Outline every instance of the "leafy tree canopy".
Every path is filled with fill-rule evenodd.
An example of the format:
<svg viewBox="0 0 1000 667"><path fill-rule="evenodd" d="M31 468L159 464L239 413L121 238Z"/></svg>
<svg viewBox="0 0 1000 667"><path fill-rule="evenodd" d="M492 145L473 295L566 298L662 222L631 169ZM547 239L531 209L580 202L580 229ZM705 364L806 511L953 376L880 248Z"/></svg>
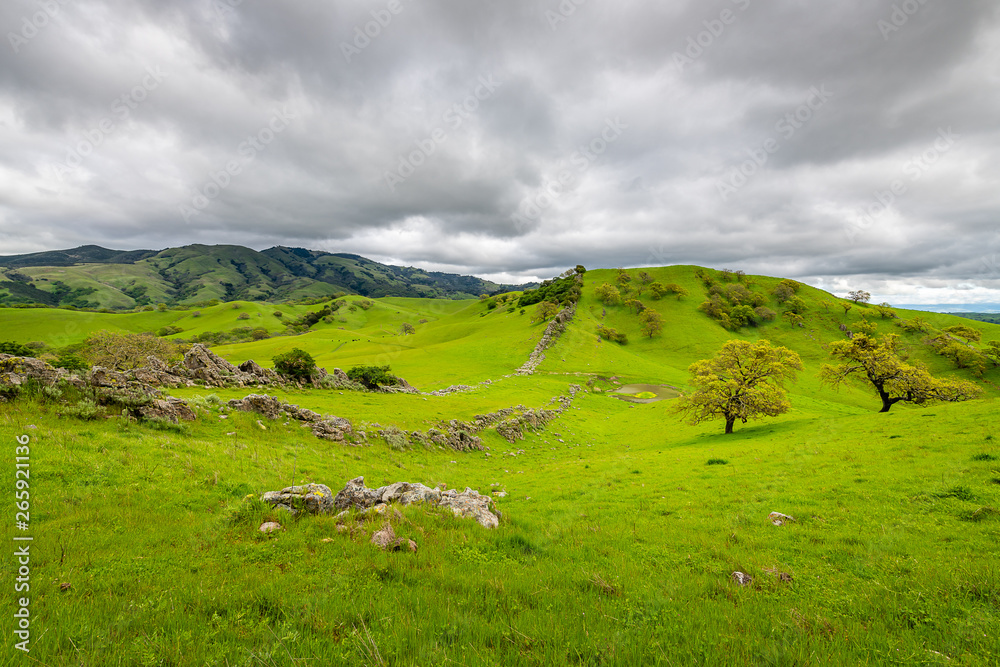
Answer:
<svg viewBox="0 0 1000 667"><path fill-rule="evenodd" d="M882 402L881 412L888 412L897 402L908 402L920 405L940 401L963 401L981 395L981 389L972 382L957 380L936 379L923 367L906 363L900 358L898 335L890 334L877 339L864 334L857 334L850 340L830 343L830 355L843 362L837 365L824 364L821 371L823 381L835 387L856 376L864 378L875 390Z"/></svg>
<svg viewBox="0 0 1000 667"><path fill-rule="evenodd" d="M755 343L739 340L731 340L724 345L713 359L699 361L689 367L696 392L679 399L678 411L689 415L692 424L720 418L725 421L725 433L732 433L736 419L743 422L763 416L777 416L790 410L783 381L796 379L795 371L802 370L801 358L797 354L784 347L773 347L769 341L762 340Z"/></svg>

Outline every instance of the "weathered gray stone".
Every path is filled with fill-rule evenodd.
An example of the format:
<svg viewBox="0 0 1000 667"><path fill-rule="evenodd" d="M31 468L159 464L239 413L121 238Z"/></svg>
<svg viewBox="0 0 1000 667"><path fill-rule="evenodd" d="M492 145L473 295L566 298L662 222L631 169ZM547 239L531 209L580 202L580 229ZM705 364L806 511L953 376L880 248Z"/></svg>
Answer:
<svg viewBox="0 0 1000 667"><path fill-rule="evenodd" d="M371 539L371 543L387 551L398 551L407 550L411 552L416 552L418 548L417 544L413 540L397 537L391 524L387 522L382 529L374 533Z"/></svg>
<svg viewBox="0 0 1000 667"><path fill-rule="evenodd" d="M181 399L173 397L169 397L166 399L155 399L149 404L138 409L139 416L145 419L163 419L176 424L179 420L192 421L196 419L196 415L187 403Z"/></svg>
<svg viewBox="0 0 1000 667"><path fill-rule="evenodd" d="M287 487L277 492L266 492L261 497L262 502L279 508L283 506L291 510L294 515L303 511L312 514L331 514L334 508L334 497L332 491L325 485L311 483L307 485Z"/></svg>
<svg viewBox="0 0 1000 667"><path fill-rule="evenodd" d="M44 386L53 386L62 379L66 379L72 375L63 369L57 369L42 360L31 357L18 357L0 353L0 387L19 388L30 379Z"/></svg>
<svg viewBox="0 0 1000 667"><path fill-rule="evenodd" d="M338 442L343 442L348 434L352 434L352 427L350 422L345 419L332 416L327 416L322 420L311 424L312 433L317 437Z"/></svg>
<svg viewBox="0 0 1000 667"><path fill-rule="evenodd" d="M363 509L373 506L380 500L380 495L377 490L367 488L364 484L364 477L360 476L347 482L344 488L335 496L334 503L335 507L338 511L350 508Z"/></svg>
<svg viewBox="0 0 1000 667"><path fill-rule="evenodd" d="M274 522L266 522L259 527L259 531L266 534L282 530L281 524Z"/></svg>
<svg viewBox="0 0 1000 667"><path fill-rule="evenodd" d="M228 402L228 407L245 412L253 412L264 416L269 419L278 419L283 404L276 398L269 395L250 394L242 399L233 399Z"/></svg>

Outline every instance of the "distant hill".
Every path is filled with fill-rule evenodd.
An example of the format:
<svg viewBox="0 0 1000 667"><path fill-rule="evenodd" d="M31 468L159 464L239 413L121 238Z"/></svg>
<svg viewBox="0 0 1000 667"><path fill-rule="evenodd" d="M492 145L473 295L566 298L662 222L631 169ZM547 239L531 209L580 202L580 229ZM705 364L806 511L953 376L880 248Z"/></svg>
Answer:
<svg viewBox="0 0 1000 667"><path fill-rule="evenodd" d="M0 305L33 304L95 308L127 309L150 304L193 304L217 300L281 301L325 297L341 292L376 298L387 296L460 299L504 291L519 290L529 286L503 285L473 277L382 264L357 255L277 246L261 252L236 245L192 245L162 250L117 251L90 244L73 249L0 257Z"/></svg>

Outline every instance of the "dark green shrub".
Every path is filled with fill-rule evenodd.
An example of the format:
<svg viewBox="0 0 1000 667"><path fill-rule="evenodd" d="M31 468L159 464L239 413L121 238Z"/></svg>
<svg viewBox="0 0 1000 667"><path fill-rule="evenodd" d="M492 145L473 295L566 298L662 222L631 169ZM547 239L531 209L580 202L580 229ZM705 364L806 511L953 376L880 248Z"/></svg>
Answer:
<svg viewBox="0 0 1000 667"><path fill-rule="evenodd" d="M31 348L13 341L0 342L0 353L2 353L22 357L34 357L34 352Z"/></svg>
<svg viewBox="0 0 1000 667"><path fill-rule="evenodd" d="M91 420L96 419L99 413L99 409L95 402L89 399L82 399L74 406L67 407L64 413L69 416L75 417L84 420Z"/></svg>
<svg viewBox="0 0 1000 667"><path fill-rule="evenodd" d="M296 379L306 379L312 376L316 369L316 364L314 358L308 353L298 348L294 348L288 352L274 356L272 360L275 369L279 374Z"/></svg>
<svg viewBox="0 0 1000 667"><path fill-rule="evenodd" d="M357 382L361 384L370 390L375 390L382 386L392 386L398 384L398 379L390 373L391 370L389 366L356 366L347 371L347 375L350 380Z"/></svg>
<svg viewBox="0 0 1000 667"><path fill-rule="evenodd" d="M84 359L74 353L61 354L56 361L51 365L56 368L62 368L71 371L76 371L89 370L90 367Z"/></svg>

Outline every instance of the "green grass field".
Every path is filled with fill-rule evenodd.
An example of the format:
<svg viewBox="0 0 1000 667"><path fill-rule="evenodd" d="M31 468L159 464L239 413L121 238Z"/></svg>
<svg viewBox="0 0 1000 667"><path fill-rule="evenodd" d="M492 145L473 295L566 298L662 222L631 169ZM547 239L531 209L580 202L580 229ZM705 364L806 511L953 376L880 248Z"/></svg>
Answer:
<svg viewBox="0 0 1000 667"><path fill-rule="evenodd" d="M582 391L561 417L512 445L491 430L481 432L487 451L468 453L421 447L399 452L373 436L364 447L321 441L297 425L224 411L197 397L240 398L249 390L175 389L170 392L204 406L197 421L174 427L109 418L86 422L65 415L62 401L39 393L0 405L0 436L9 454L12 495L16 436L31 438L31 654L15 650L10 613L0 663L52 665L718 665L995 665L1000 651L1000 438L996 423L1000 370L978 378L985 398L921 409L900 405L881 415L876 397L859 384L834 393L817 379L827 343L844 338L839 325L856 326L861 306L844 315L831 296L804 286L799 294L808 306L803 328L779 321L733 334L696 310L704 292L691 266L648 269L657 280L685 285L691 296L643 302L664 315L663 333L644 340L636 317L623 306L604 307L592 294L614 271L588 271L576 318L532 377L512 376L541 337L545 323L479 302L386 298L369 308L337 313L305 334L214 348L235 363L252 357L267 367L276 353L300 346L329 370L379 362L424 392L460 383L476 386L469 392L438 397L310 390L272 391L285 401L349 419L362 431L379 424L417 430L519 404L537 408L591 378L603 392ZM720 422L689 426L673 411L674 401L632 404L606 394L614 383L667 384L689 391L688 366L733 338L767 339L800 353L805 368L790 388L791 412L743 425L727 437ZM313 480L337 490L360 474L373 487L401 480L509 493L495 502L503 517L497 531L423 507L402 507L395 532L419 543L418 553L384 553L368 542L382 520L370 520L352 533L339 533L332 517L287 518L246 497ZM272 311L296 315L319 308L244 303L205 309L114 315L18 309L1 310L5 339L57 343L103 328L145 332L172 323L190 333L249 325L281 330ZM936 375L974 378L929 350L919 335L905 334L910 359L926 363ZM982 332L984 342L1000 340L1000 326L921 313L935 328L964 323ZM628 333L627 346L597 340L602 323ZM279 520L285 530L265 536L256 529L264 520ZM773 510L797 519L779 528L768 521ZM879 332L904 333L890 320L875 319ZM19 565L10 555L1 564L12 583ZM9 545L16 532L12 501L5 530ZM754 578L746 588L731 582L734 570ZM758 289L767 290L779 280L757 277ZM416 333L400 335L405 321Z"/></svg>

